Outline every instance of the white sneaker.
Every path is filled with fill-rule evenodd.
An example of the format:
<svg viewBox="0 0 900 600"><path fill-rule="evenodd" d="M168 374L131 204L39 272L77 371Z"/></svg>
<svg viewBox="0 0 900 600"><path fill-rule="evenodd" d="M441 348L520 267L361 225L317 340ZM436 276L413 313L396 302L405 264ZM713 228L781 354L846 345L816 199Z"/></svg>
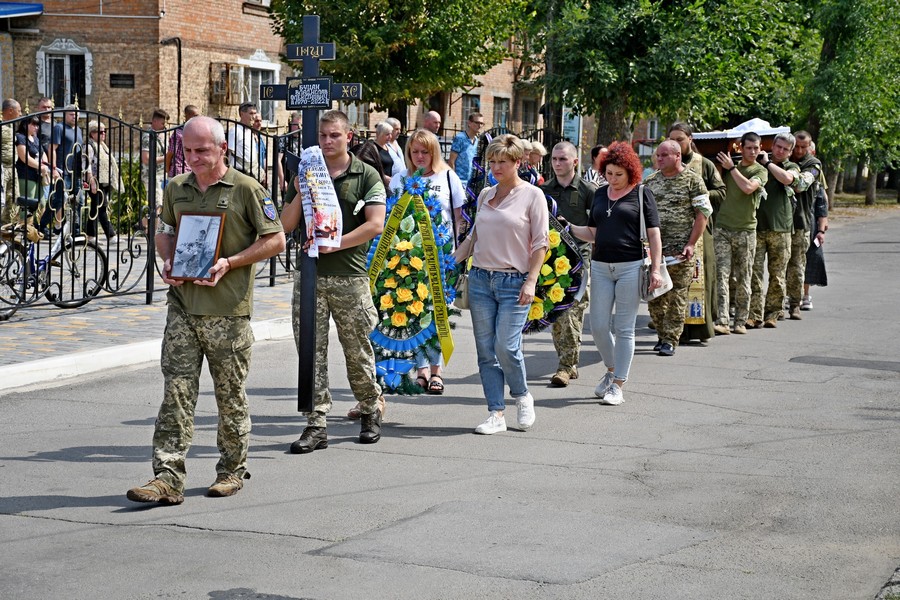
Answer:
<svg viewBox="0 0 900 600"><path fill-rule="evenodd" d="M621 388L617 383L613 383L600 401L600 404L609 405L619 405L624 402L623 393Z"/></svg>
<svg viewBox="0 0 900 600"><path fill-rule="evenodd" d="M800 310L807 311L812 310L813 308L812 300L810 295L803 295L800 305Z"/></svg>
<svg viewBox="0 0 900 600"><path fill-rule="evenodd" d="M475 433L485 435L489 435L507 430L505 416L497 411L492 411L487 419L475 429Z"/></svg>
<svg viewBox="0 0 900 600"><path fill-rule="evenodd" d="M614 380L613 373L608 370L597 386L594 392L596 397L603 398L612 385Z"/></svg>
<svg viewBox="0 0 900 600"><path fill-rule="evenodd" d="M527 430L532 427L535 421L534 400L531 394L527 392L526 396L516 397L517 415L517 421L520 430Z"/></svg>

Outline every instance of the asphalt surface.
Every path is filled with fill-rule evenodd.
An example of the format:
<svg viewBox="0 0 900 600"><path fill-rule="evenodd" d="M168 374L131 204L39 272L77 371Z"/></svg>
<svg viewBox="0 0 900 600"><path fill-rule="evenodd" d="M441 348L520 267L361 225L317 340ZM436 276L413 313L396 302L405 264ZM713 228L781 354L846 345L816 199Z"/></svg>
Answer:
<svg viewBox="0 0 900 600"><path fill-rule="evenodd" d="M636 355L622 407L599 406L592 392L603 370L587 332L580 377L564 390L546 387L557 363L549 333L526 338L526 358L538 418L533 430L476 437L471 430L486 417L467 315L457 321L455 353L447 369L445 396L389 397L382 441L375 445L357 444L358 424L343 417L353 404L335 334L331 335L330 373L335 402L329 421L330 448L298 457L286 451L303 427L296 409L296 354L288 327L290 285L258 289L254 319L258 341L247 387L254 422L250 454L251 478L235 497L213 500L202 495L214 478L216 415L209 378L203 376L184 504L172 508L129 503L124 491L151 478L150 443L162 387L157 358L165 311L162 303L95 301L79 311L28 311L0 327L6 354L0 374L0 502L0 598L246 598L275 599L412 598L873 599L900 563L898 424L900 420L900 336L891 316L899 293L900 212L849 219L833 218L826 251L831 286L813 289L814 309L800 321L712 340L708 347L682 346L673 358L656 357L645 307L640 312ZM46 342L35 360L19 350L33 352L38 338Z"/></svg>

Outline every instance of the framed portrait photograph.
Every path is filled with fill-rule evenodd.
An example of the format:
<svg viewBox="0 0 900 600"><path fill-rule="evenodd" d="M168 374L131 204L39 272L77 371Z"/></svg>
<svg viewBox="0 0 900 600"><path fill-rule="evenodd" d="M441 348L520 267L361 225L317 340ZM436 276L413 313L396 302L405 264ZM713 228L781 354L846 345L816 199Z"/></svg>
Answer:
<svg viewBox="0 0 900 600"><path fill-rule="evenodd" d="M219 257L225 214L195 213L180 213L176 231L176 240L171 273L172 279L183 280L212 280L209 269L215 264Z"/></svg>

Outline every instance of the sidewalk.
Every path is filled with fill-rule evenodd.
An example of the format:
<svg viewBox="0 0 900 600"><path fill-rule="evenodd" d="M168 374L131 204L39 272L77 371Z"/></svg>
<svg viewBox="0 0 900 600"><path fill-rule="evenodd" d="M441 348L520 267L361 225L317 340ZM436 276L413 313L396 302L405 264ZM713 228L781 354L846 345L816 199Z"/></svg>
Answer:
<svg viewBox="0 0 900 600"><path fill-rule="evenodd" d="M0 392L34 384L74 377L115 368L159 361L160 347L166 316L165 287L160 283L152 304L147 305L143 294L128 296L98 298L77 309L60 309L48 304L18 311L9 321L0 323L0 347L5 348L0 358ZM258 280L254 290L254 311L251 323L257 341L287 338L292 337L290 318L292 279L281 276L274 287L269 287L267 278Z"/></svg>

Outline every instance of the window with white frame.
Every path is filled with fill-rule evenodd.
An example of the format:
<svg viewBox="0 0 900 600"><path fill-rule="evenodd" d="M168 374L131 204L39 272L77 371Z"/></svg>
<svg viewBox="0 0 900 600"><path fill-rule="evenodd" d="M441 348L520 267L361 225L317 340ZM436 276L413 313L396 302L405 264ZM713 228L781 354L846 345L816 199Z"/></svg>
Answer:
<svg viewBox="0 0 900 600"><path fill-rule="evenodd" d="M70 39L58 39L49 45L40 47L36 53L37 81L40 92L54 100L54 104L59 107L77 102L81 107L86 104L85 98L92 93L92 72L93 68L92 53L86 48L78 45Z"/></svg>
<svg viewBox="0 0 900 600"><path fill-rule="evenodd" d="M369 127L369 107L368 103L358 103L344 102L338 101L338 109L346 114L351 127L357 130L367 130Z"/></svg>
<svg viewBox="0 0 900 600"><path fill-rule="evenodd" d="M270 100L262 101L260 97L260 84L274 84L280 82L280 64L271 61L262 50L258 50L248 59L242 59L237 62L242 65L243 79L242 102L253 102L257 105L260 116L265 123L275 123L275 102Z"/></svg>

